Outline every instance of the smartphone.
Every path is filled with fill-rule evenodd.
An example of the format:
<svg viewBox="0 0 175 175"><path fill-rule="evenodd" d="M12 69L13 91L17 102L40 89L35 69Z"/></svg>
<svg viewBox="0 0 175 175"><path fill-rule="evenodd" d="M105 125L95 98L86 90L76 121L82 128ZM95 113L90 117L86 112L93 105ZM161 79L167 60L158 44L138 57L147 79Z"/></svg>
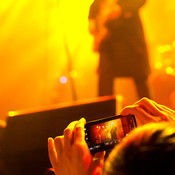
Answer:
<svg viewBox="0 0 175 175"><path fill-rule="evenodd" d="M128 133L136 127L137 127L137 125L136 120L134 115L128 114L130 115L125 116L119 115L101 119L93 121L87 122L85 125L85 139L88 145L90 151L93 155L97 152L102 151L113 148L113 147L121 141L124 137L128 135Z"/></svg>

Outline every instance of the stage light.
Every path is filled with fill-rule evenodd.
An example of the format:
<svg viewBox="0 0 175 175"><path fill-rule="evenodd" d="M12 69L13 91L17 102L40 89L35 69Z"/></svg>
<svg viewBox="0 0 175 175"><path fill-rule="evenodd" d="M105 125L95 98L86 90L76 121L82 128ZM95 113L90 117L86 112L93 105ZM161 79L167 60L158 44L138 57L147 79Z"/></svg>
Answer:
<svg viewBox="0 0 175 175"><path fill-rule="evenodd" d="M60 81L62 84L66 84L67 82L67 77L66 76L62 76L60 79Z"/></svg>
<svg viewBox="0 0 175 175"><path fill-rule="evenodd" d="M158 62L155 63L155 68L157 69L161 69L162 67L162 63L158 61Z"/></svg>
<svg viewBox="0 0 175 175"><path fill-rule="evenodd" d="M161 53L169 52L171 49L171 45L167 44L165 45L159 46L158 51Z"/></svg>
<svg viewBox="0 0 175 175"><path fill-rule="evenodd" d="M169 67L166 68L166 73L168 74L172 74L173 72L173 68L169 66Z"/></svg>
<svg viewBox="0 0 175 175"><path fill-rule="evenodd" d="M166 52L170 51L171 49L171 45L167 44L164 46Z"/></svg>
<svg viewBox="0 0 175 175"><path fill-rule="evenodd" d="M114 122L111 122L110 126L111 124L111 126L114 125Z"/></svg>
<svg viewBox="0 0 175 175"><path fill-rule="evenodd" d="M165 51L165 50L164 46L159 46L158 50L160 53L164 53Z"/></svg>
<svg viewBox="0 0 175 175"><path fill-rule="evenodd" d="M9 111L8 114L9 117L12 117L18 114L17 113L16 111Z"/></svg>

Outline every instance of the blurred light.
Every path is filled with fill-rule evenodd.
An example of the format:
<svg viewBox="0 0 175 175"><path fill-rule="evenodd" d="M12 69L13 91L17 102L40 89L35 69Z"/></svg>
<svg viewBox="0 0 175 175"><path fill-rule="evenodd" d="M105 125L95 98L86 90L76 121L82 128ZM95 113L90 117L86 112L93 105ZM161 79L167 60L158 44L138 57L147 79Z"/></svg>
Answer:
<svg viewBox="0 0 175 175"><path fill-rule="evenodd" d="M111 122L110 126L111 124L111 126L114 125L114 122Z"/></svg>
<svg viewBox="0 0 175 175"><path fill-rule="evenodd" d="M155 68L157 69L161 69L162 67L162 63L158 61L158 62L155 63Z"/></svg>
<svg viewBox="0 0 175 175"><path fill-rule="evenodd" d="M160 53L164 53L165 51L165 50L164 46L159 46L158 50Z"/></svg>
<svg viewBox="0 0 175 175"><path fill-rule="evenodd" d="M170 51L171 49L171 45L167 44L164 46L166 52Z"/></svg>
<svg viewBox="0 0 175 175"><path fill-rule="evenodd" d="M73 78L76 78L77 76L77 71L73 70L70 72L70 76Z"/></svg>
<svg viewBox="0 0 175 175"><path fill-rule="evenodd" d="M60 82L63 84L67 83L67 77L63 76L60 78Z"/></svg>
<svg viewBox="0 0 175 175"><path fill-rule="evenodd" d="M173 72L173 68L169 66L169 67L166 68L166 73L168 74L172 74Z"/></svg>
<svg viewBox="0 0 175 175"><path fill-rule="evenodd" d="M9 111L8 114L8 116L12 117L18 114L16 113L18 112L13 111Z"/></svg>
<svg viewBox="0 0 175 175"><path fill-rule="evenodd" d="M161 53L167 52L171 50L171 45L167 44L163 46L159 46L158 51Z"/></svg>
<svg viewBox="0 0 175 175"><path fill-rule="evenodd" d="M172 47L175 47L175 41L172 42Z"/></svg>

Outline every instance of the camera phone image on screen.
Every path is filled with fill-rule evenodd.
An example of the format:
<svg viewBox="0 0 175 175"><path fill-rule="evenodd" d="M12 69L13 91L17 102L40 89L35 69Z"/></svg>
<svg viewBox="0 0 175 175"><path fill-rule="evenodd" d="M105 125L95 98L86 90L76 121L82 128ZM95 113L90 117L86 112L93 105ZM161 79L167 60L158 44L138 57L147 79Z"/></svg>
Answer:
<svg viewBox="0 0 175 175"><path fill-rule="evenodd" d="M102 120L100 121L92 122L91 124L87 124L86 128L85 129L85 134L86 138L85 138L90 150L104 150L113 146L121 141L123 137L127 136L127 135L130 131L136 127L135 119L133 115L130 115L126 116L118 116L107 119Z"/></svg>

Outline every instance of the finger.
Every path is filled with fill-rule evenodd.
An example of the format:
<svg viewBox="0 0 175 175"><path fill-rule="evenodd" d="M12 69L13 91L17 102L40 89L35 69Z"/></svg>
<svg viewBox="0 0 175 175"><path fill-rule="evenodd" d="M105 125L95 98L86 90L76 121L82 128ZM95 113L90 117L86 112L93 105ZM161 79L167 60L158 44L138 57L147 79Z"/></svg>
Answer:
<svg viewBox="0 0 175 175"><path fill-rule="evenodd" d="M92 163L91 161L91 165L89 169L89 174L97 175L101 175L102 173L102 172L104 165L104 161L105 151L101 152L97 152L93 158Z"/></svg>
<svg viewBox="0 0 175 175"><path fill-rule="evenodd" d="M137 123L138 126L142 126L144 124L151 122L155 122L159 121L159 118L154 116L153 118L148 112L144 110L144 109L137 105L131 105L133 106L128 106L123 109L121 113L121 115L126 115L131 114L135 115L135 116Z"/></svg>
<svg viewBox="0 0 175 175"><path fill-rule="evenodd" d="M63 155L64 141L64 136L57 136L54 140L55 149L57 153L58 159L61 159L62 153Z"/></svg>
<svg viewBox="0 0 175 175"><path fill-rule="evenodd" d="M167 111L167 112L174 113L175 113L175 111L171 109L166 106L162 105L160 105L160 108Z"/></svg>
<svg viewBox="0 0 175 175"><path fill-rule="evenodd" d="M99 159L100 160L104 160L104 159L106 152L104 151L100 151L102 152L97 152L94 157L95 158Z"/></svg>
<svg viewBox="0 0 175 175"><path fill-rule="evenodd" d="M131 114L135 116L137 124L137 126L141 126L145 123L143 123L141 119L140 121L140 115L144 115L143 114L139 114L141 113L136 109L136 105L131 105L133 106L128 106L123 109L120 114L125 116L126 115Z"/></svg>
<svg viewBox="0 0 175 175"><path fill-rule="evenodd" d="M103 171L101 167L97 166L96 165L94 172L93 170L93 175L102 175Z"/></svg>
<svg viewBox="0 0 175 175"><path fill-rule="evenodd" d="M153 102L147 98L142 98L142 99L135 103L135 105L138 105L144 110L148 113L154 116L158 116L162 114L161 112Z"/></svg>
<svg viewBox="0 0 175 175"><path fill-rule="evenodd" d="M49 158L53 167L54 167L57 162L57 154L55 149L54 142L53 138L49 137L48 140L48 150Z"/></svg>
<svg viewBox="0 0 175 175"><path fill-rule="evenodd" d="M152 104L153 102L155 106L159 109L163 111L165 111L171 113L175 113L175 111L171 109L166 106L159 104L154 101L150 100L152 101Z"/></svg>
<svg viewBox="0 0 175 175"><path fill-rule="evenodd" d="M175 119L175 111L174 111L171 109L163 105L161 105L162 110L163 108L162 113L167 117L167 121L174 121Z"/></svg>
<svg viewBox="0 0 175 175"><path fill-rule="evenodd" d="M83 118L81 118L77 123L74 129L74 141L78 141L76 140L82 141L83 140L84 142L85 137L84 126L86 122L87 121Z"/></svg>
<svg viewBox="0 0 175 175"><path fill-rule="evenodd" d="M70 151L72 143L73 143L73 130L77 122L78 121L74 121L70 123L64 131L64 149L65 153L68 153Z"/></svg>
<svg viewBox="0 0 175 175"><path fill-rule="evenodd" d="M164 110L163 107L164 109L163 105L159 104L152 100L150 100L159 110L163 111Z"/></svg>
<svg viewBox="0 0 175 175"><path fill-rule="evenodd" d="M137 117L141 122L142 120L143 125L144 124L152 122L159 122L161 120L159 116L153 116L151 115L141 107L140 106L136 106L135 109L137 112Z"/></svg>
<svg viewBox="0 0 175 175"><path fill-rule="evenodd" d="M135 112L137 111L133 110L135 106L136 105L131 105L129 106L124 107L120 113L120 115L126 116L127 115L131 114L135 115Z"/></svg>
<svg viewBox="0 0 175 175"><path fill-rule="evenodd" d="M156 113L152 113L152 115L160 117L160 120L165 121L174 121L175 117L175 112L171 109L163 105L161 105L155 102L156 101L148 100L155 106L152 108L156 109L156 107L159 112L158 111L156 115Z"/></svg>

